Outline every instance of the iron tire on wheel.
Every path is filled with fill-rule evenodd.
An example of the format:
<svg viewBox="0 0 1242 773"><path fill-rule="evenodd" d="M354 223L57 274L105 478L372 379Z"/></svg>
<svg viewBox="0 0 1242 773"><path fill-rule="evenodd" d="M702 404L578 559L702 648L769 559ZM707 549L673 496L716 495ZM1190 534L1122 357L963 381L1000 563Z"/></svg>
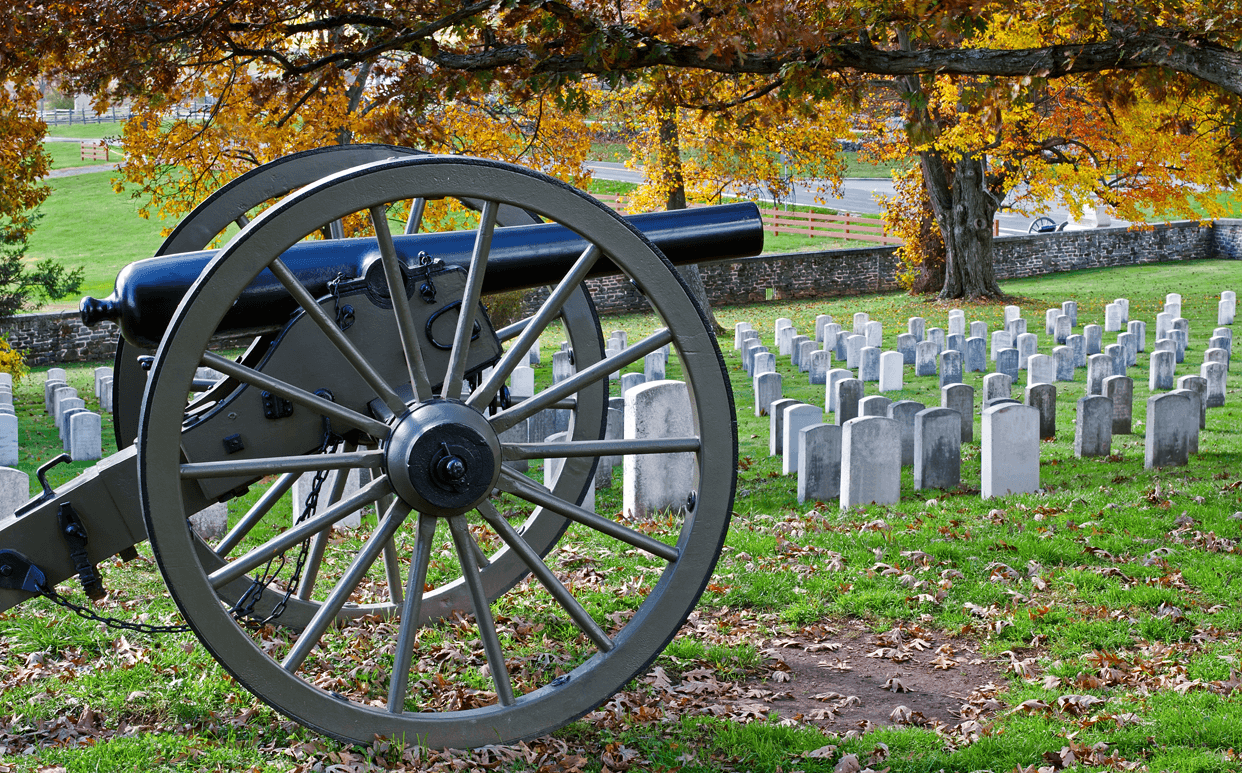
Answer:
<svg viewBox="0 0 1242 773"><path fill-rule="evenodd" d="M467 747L508 742L544 734L590 711L644 670L680 628L708 582L728 528L736 475L736 437L732 397L722 358L703 315L671 265L637 230L589 197L540 174L505 164L470 159L430 157L377 162L346 171L292 194L249 225L211 263L180 305L155 361L144 400L139 441L139 482L143 513L155 555L171 595L205 647L244 686L274 708L309 727L347 742L370 743L378 736L439 747ZM693 435L641 448L613 440L607 452L693 452L697 495L677 530L675 543L662 542L605 516L581 510L506 473L497 478L499 488L579 519L591 536L613 540L620 553L637 547L660 574L626 622L575 617L573 593L561 585L569 601L548 588L595 649L576 656L565 673L506 698L507 662L491 616L490 599L476 586L470 593L476 620L471 632L481 640L498 701L459 710L423 711L407 703L404 688L409 667L391 665L389 706L352 697L339 680L326 690L303 678L299 670L322 643L331 621L309 626L277 661L257 642L255 632L237 623L220 601L187 526L182 491L193 471L180 463L180 429L186 391L214 329L239 292L286 249L323 222L406 198L471 197L523 207L573 230L604 254L641 289L666 328L561 384L565 390L582 387L669 341L675 346L690 397ZM446 390L443 398L411 404L406 414L377 429L372 418L341 416L380 435L386 449L379 476L402 493L373 538L378 543L399 528L417 528L420 537L412 563L426 567L437 522L447 519L461 565L473 562L459 504L419 504L444 511L416 514L404 525L400 514L428 483L400 460L418 456L417 438L437 421L454 422L479 436L478 452L486 458L491 434L541 405L536 399L485 419ZM409 657L418 628L402 620L394 658ZM490 507L488 481L470 480L483 497L476 503L481 515ZM427 426L410 432L408 422L429 415ZM549 388L543 408L563 398ZM588 248L574 270L593 253ZM342 580L343 595L353 590Z"/></svg>

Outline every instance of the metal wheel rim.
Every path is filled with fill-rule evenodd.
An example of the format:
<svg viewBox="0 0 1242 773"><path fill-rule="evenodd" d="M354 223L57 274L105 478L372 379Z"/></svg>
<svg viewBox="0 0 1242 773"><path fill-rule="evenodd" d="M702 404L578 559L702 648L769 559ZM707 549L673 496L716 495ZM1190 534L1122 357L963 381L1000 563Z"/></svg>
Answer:
<svg viewBox="0 0 1242 773"><path fill-rule="evenodd" d="M647 666L675 634L708 582L727 530L735 482L736 436L732 397L720 354L703 316L673 268L635 229L593 200L545 176L500 163L465 159L430 158L379 162L354 169L293 194L239 234L203 274L182 303L158 354L146 392L139 442L139 484L148 532L170 593L207 649L246 687L275 708L318 731L346 741L368 743L378 735L437 746L467 746L512 741L545 733L590 711ZM221 606L197 556L186 521L181 494L178 424L184 404L184 394L208 339L231 300L268 261L292 244L311 211L326 221L363 208L418 195L475 195L482 189L494 200L520 204L568 225L593 243L607 245L605 252L641 288L646 288L651 305L670 327L688 385L697 438L697 501L685 518L672 559L633 617L615 636L611 650L597 652L565 676L516 698L515 703L439 713L391 713L382 708L344 702L294 676L262 652Z"/></svg>
<svg viewBox="0 0 1242 773"><path fill-rule="evenodd" d="M330 146L295 153L254 168L220 188L184 217L156 251L156 256L203 250L226 228L259 204L313 183L325 177L359 165L399 157L428 157L425 151L383 144L359 144ZM154 353L137 349L120 338L114 362L114 431L119 449L129 445L137 433L143 387L148 375L138 365L137 356ZM604 357L598 317L588 293L580 287L565 305L563 317L567 335L579 362L586 368ZM483 572L483 583L490 595L499 596L522 580L528 572L507 550L491 557ZM550 551L568 527L567 520L542 509L523 528L523 534L542 556ZM465 587L459 582L438 587L423 606L423 615L430 619L470 607ZM300 629L313 617L317 605L291 598L278 623ZM606 389L600 403L581 408L579 423L583 427L598 426L600 439L606 419ZM509 206L497 213L500 226L522 225L538 221L523 209ZM356 617L392 611L390 603L351 606L342 611L342 617ZM581 478L582 495L586 494L593 471L572 471ZM220 595L227 600L246 589L244 584L226 589ZM211 562L212 552L203 549L199 555Z"/></svg>

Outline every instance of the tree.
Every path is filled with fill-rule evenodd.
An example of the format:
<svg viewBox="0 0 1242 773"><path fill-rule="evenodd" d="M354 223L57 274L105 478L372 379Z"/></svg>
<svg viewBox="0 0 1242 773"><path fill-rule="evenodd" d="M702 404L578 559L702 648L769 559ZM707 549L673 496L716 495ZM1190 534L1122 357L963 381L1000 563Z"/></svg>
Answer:
<svg viewBox="0 0 1242 773"><path fill-rule="evenodd" d="M720 4L515 1L459 4L430 0L347 11L329 0L300 0L279 4L249 0L218 4L166 4L157 20L149 16L149 5L110 0L85 6L77 0L50 0L25 10L35 46L48 53L49 67L84 90L114 97L165 92L182 71L223 64L243 69L262 63L282 74L270 84L292 104L315 93L326 74L369 65L378 87L377 100L405 107L446 101L459 93L555 94L571 105L587 90L581 78L595 75L613 86L655 67L749 77L761 82L756 95L779 89L787 99L827 97L845 87L861 94L871 76L916 79L924 87L903 92L916 119L930 80L954 76L982 77L980 100L963 100L960 113L987 112L989 100L1004 100L1004 85L1026 79L1053 81L1076 75L1099 74L1104 96L1140 72L1152 85L1203 90L1219 101L1231 132L1242 124L1242 20L1227 0L1190 0L1171 14L1165 2L1146 0L1115 6L1079 2L1051 4L1005 0L985 6L956 0L931 4L879 4L872 1ZM952 217L938 218L947 235L948 281L967 295L995 293L982 226L990 203L960 185L969 179L977 188L989 170L984 160L959 149L921 157L933 204ZM1236 154L1227 154L1226 175L1238 173ZM1023 34L997 35L997 26Z"/></svg>
<svg viewBox="0 0 1242 773"><path fill-rule="evenodd" d="M629 210L682 209L694 202L719 202L725 195L743 198L770 197L778 203L791 193L793 179L816 179L825 189L838 187L844 167L837 138L849 134L849 117L841 104L786 99L754 78L687 72L658 67L634 82L600 93L599 111L626 141L630 155L628 164L645 172L643 182L629 198ZM697 266L689 265L678 269L704 307L715 331L723 332L711 311Z"/></svg>

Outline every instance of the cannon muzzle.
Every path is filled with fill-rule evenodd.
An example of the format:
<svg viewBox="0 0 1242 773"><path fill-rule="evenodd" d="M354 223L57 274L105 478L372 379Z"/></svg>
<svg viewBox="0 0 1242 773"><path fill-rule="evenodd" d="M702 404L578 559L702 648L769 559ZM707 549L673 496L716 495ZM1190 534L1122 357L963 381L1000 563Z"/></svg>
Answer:
<svg viewBox="0 0 1242 773"><path fill-rule="evenodd" d="M218 251L210 250L149 258L129 264L118 273L113 294L104 299L84 298L80 306L83 322L90 327L106 319L117 323L126 341L151 349L159 343L180 301ZM763 245L762 223L756 205L745 203L635 215L627 217L675 266L758 255ZM567 228L552 223L498 228L493 238L482 291L487 294L544 286L559 281L585 248L587 243ZM375 239L361 238L301 242L287 250L281 258L315 297L327 295L331 281L360 277L379 254ZM265 270L250 284L224 318L217 332L223 334L266 329L284 324L299 307L273 275ZM397 253L412 272L419 266L421 254L464 268L468 266L475 239L473 231L394 236ZM600 259L589 276L599 276L620 273L610 260Z"/></svg>

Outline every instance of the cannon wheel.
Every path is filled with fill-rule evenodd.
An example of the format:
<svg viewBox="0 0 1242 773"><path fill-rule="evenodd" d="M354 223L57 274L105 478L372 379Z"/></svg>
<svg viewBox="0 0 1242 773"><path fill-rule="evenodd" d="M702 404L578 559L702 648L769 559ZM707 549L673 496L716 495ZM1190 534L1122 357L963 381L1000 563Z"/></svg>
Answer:
<svg viewBox="0 0 1242 773"><path fill-rule="evenodd" d="M472 159L431 157L378 162L353 169L293 193L239 233L204 272L180 305L154 363L144 400L139 442L139 487L148 534L170 594L204 645L240 683L274 708L315 730L348 742L370 743L378 736L433 746L469 747L515 741L551 731L591 710L645 669L684 623L709 579L727 531L735 486L737 445L732 396L722 358L704 316L672 266L637 230L593 199L546 176L506 164ZM416 385L417 399L384 423L345 406L370 403L373 394L337 396L338 408L288 389L285 396L378 438L384 453L358 456L357 464L374 465L377 487L369 496L396 490L397 499L304 631L278 638L237 622L218 600L215 587L298 536L278 536L216 573L203 567L187 524L181 486L195 477L235 471L228 460L181 465L179 427L192 374L204 361L221 368L221 359L204 356L210 334L240 291L265 267L280 268L276 256L324 222L368 208L380 225L387 202L439 196L467 196L525 207L578 233L591 244L533 319L534 335L552 315L561 289L576 285L602 252L641 290L665 326L627 349L488 419L470 403L488 400L488 382L462 403L452 392L433 398ZM526 448L497 441L497 433L526 415L557 404L667 343L675 345L688 390L692 431L684 437L644 441L608 440ZM573 499L500 466L500 457L525 451L535 456L564 455L566 465L594 461L593 454L691 453L696 474L684 517L667 519L677 529L675 541L659 540L620 521L577 507ZM641 601L630 617L589 610L492 507L494 489L577 520L576 535L651 565L658 576L638 591ZM488 598L478 583L468 517L477 514L524 562L564 613L577 648L562 648L555 669L536 670L527 657L517 688L509 676L518 634L506 627L503 644ZM345 603L387 539L401 531L415 535L400 621L379 631L361 628L368 620L334 628L332 607ZM464 570L475 621L455 620L419 632L419 607L429 562L454 554ZM488 675L460 670L411 683L414 658L446 640L456 641L446 662L455 666L483 649ZM423 446L443 428L474 450L465 465L457 456L434 457L428 470L413 461L434 450ZM478 286L486 265L486 226L481 226L467 286ZM521 604L520 587L494 601L501 615ZM381 228L380 245L393 276L398 271ZM500 379L517 360L506 356L495 368ZM455 348L466 342L470 325L460 321ZM361 668L352 654L361 647L369 665ZM604 604L615 597L605 591L587 605ZM256 378L239 367L232 370L242 380ZM380 396L388 387L370 382ZM494 694L477 689L490 681Z"/></svg>
<svg viewBox="0 0 1242 773"><path fill-rule="evenodd" d="M244 224L247 213L257 206L340 171L366 163L397 157L428 156L424 151L382 144L334 145L292 154L255 168L220 188L184 218L156 251L156 256L203 250L232 223ZM114 365L114 427L118 448L128 447L136 437L143 390L148 378L137 358L154 353L119 339ZM579 286L567 301L561 316L579 368L588 367L604 357L598 318L588 293ZM483 571L483 584L491 599L512 587L528 573L525 565L508 554L490 559ZM545 555L561 537L569 522L547 511L540 511L538 520L523 525L524 537L540 555ZM423 602L423 617L437 617L470 607L462 582L441 585ZM601 438L606 419L607 385L600 385L592 391L593 399L576 408L576 425L583 433L598 428L593 439ZM283 613L273 621L292 628L303 628L313 616L318 605L293 598L285 602ZM506 227L540 222L532 213L514 206L501 206L497 214L497 224ZM349 605L341 610L341 617L355 617L391 611L392 604ZM593 471L575 466L566 482L586 493ZM221 596L231 603L250 586L245 582L221 589ZM256 611L270 611L271 598L260 601ZM466 199L466 205L481 210L482 202ZM208 548L203 549L204 560L211 561ZM260 356L267 348L261 344L255 351ZM509 340L517 336L517 331L508 334Z"/></svg>

